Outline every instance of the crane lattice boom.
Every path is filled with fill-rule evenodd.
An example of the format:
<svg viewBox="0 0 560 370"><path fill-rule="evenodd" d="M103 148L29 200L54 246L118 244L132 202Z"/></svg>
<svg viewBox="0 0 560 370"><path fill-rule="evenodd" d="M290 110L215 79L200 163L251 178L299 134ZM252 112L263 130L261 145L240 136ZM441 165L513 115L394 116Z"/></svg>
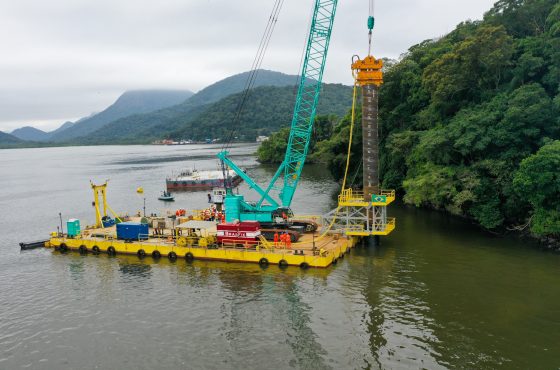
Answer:
<svg viewBox="0 0 560 370"><path fill-rule="evenodd" d="M219 158L242 177L262 198L255 204L246 203L243 196L231 194L231 190L226 197L226 218L228 222L234 219L247 220L272 221L273 213L280 207L289 208L296 190L308 152L318 102L320 93L323 74L338 0L315 0L314 7L297 94L285 158L266 189L262 188L229 159L225 151L218 154ZM281 176L283 180L283 185L280 191L279 202L272 198L270 193Z"/></svg>

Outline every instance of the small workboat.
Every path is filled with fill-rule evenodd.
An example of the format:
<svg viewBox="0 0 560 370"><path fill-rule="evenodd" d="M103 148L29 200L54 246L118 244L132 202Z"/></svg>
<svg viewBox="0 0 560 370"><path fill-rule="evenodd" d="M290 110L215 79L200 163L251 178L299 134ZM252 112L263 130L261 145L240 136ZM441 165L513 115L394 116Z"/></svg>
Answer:
<svg viewBox="0 0 560 370"><path fill-rule="evenodd" d="M161 195L157 198L160 200L165 201L174 201L174 196L170 193L172 192L164 191L163 191Z"/></svg>

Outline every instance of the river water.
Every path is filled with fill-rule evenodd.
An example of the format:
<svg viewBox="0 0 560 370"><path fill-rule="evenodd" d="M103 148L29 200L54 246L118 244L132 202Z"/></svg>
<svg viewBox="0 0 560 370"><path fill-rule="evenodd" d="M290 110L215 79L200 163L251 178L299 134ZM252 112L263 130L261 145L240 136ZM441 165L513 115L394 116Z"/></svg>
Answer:
<svg viewBox="0 0 560 370"><path fill-rule="evenodd" d="M135 213L142 208L145 196L148 213L166 208L157 198L167 174L185 167L216 168L216 146L195 145L171 147L157 146L111 146L0 150L0 369L223 369L262 369L449 368L560 369L560 255L539 250L514 238L493 238L465 222L438 213L392 206L389 213L397 217L397 230L377 248L357 247L333 268L305 271L292 267L282 271L273 265L263 271L258 265L196 261L140 260L134 256L61 254L46 249L20 252L18 242L44 237L59 225L59 211L65 219L77 216L83 223L94 221L89 179L99 183L109 178L108 199L114 211ZM329 210L337 186L321 166L307 166L293 203L296 213L322 213ZM257 165L251 155L256 146L234 146L233 158L264 184L275 169ZM174 207L198 208L206 206L206 192L178 193ZM139 185L146 190L143 196L134 191ZM245 183L239 191L248 194Z"/></svg>

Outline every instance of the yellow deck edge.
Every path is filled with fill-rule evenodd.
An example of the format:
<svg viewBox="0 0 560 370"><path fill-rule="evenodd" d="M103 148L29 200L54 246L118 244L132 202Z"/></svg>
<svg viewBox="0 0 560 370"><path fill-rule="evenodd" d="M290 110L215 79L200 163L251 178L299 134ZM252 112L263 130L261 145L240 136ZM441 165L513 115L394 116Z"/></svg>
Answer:
<svg viewBox="0 0 560 370"><path fill-rule="evenodd" d="M107 252L108 248L112 246L117 254L131 254L136 255L140 249L144 250L147 256L151 256L152 252L157 251L163 256L168 256L169 253L174 252L178 258L185 258L187 253L191 253L195 259L237 262L259 263L262 258L266 258L270 264L279 264L280 260L285 260L289 266L301 266L305 261L310 267L321 268L325 268L329 266L356 245L357 237L351 237L344 243L340 246L330 250L323 256L299 255L295 255L290 251L286 250L278 251L279 250L271 251L264 249L258 251L250 250L243 250L226 248L210 249L199 247L182 247L171 245L150 243L134 242L127 243L119 240L101 240L77 238L56 237L52 237L46 247L49 248L56 248L63 244L67 246L69 250L73 250L78 251L80 246L84 245L90 253L95 245L99 248L100 252Z"/></svg>

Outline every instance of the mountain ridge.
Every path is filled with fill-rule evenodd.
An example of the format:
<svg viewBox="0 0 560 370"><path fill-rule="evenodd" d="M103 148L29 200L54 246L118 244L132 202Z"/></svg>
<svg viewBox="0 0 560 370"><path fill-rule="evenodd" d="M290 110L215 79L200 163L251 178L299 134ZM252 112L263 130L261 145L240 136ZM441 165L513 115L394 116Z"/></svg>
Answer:
<svg viewBox="0 0 560 370"><path fill-rule="evenodd" d="M103 126L120 118L140 113L147 113L178 104L186 100L194 94L189 90L151 89L153 90L135 90L127 91L121 94L117 100L103 111L88 118L78 121L72 126L53 135L51 140L55 142L66 142L81 136L84 136L95 131Z"/></svg>
<svg viewBox="0 0 560 370"><path fill-rule="evenodd" d="M110 143L119 144L143 144L165 138L203 140L207 138L218 139L225 137L231 128L231 122L243 93L231 94L216 102L195 107L186 111L183 105L168 108L155 113L133 116L123 120L116 121L93 133L78 140L80 144ZM269 135L280 127L286 127L290 125L296 91L290 86L261 86L252 90L240 119L243 124L243 130L238 130L238 140L245 141L253 141L256 136ZM334 114L340 116L344 115L351 105L351 87L340 84L323 84L321 97L318 108L318 114Z"/></svg>
<svg viewBox="0 0 560 370"><path fill-rule="evenodd" d="M228 77L203 88L183 103L144 114L139 114L123 117L108 124L102 128L106 133L95 131L76 140L81 143L95 143L94 138L110 140L122 130L137 130L139 126L147 136L153 139L162 137L162 135L150 136L152 131L163 131L168 134L171 130L165 130L165 126L171 126L175 129L191 115L197 115L204 110L204 106L214 103L233 94L240 93L245 87L250 72L242 72ZM280 72L265 70L259 70L254 84L254 88L266 86L279 87L293 86L299 76L285 74ZM137 136L132 131L130 135Z"/></svg>

